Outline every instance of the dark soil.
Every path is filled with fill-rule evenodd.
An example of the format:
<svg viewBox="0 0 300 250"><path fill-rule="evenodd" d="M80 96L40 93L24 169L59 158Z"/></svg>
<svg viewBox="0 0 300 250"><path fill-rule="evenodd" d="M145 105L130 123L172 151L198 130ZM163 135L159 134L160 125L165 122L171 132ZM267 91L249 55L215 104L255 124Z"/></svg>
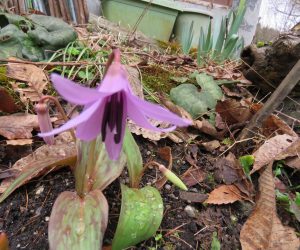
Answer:
<svg viewBox="0 0 300 250"><path fill-rule="evenodd" d="M240 249L239 234L242 226L251 212L252 204L245 202L238 202L229 205L205 206L200 203L194 203L181 199L179 190L168 183L160 190L164 203L164 218L157 235L163 235L160 240L152 238L140 244L135 249L211 249L212 233L217 231L222 250ZM74 190L74 178L68 167L31 181L17 190L0 205L0 230L8 234L11 249L48 249L47 231L49 218L54 201L61 192L68 190ZM168 145L172 147L173 163L173 171L179 175L186 171L190 166L185 159L186 146L182 145L177 145L167 140L161 140L157 145L137 136L145 162L152 160L160 161L156 153L158 148ZM119 181L126 183L126 171L123 175L104 191L110 206L109 224L104 239L104 244L110 245L117 223L121 200ZM207 178L202 182L192 187L189 191L205 194L213 190L217 184L214 178L214 163L218 152L208 153L198 149L197 165L207 173ZM143 185L153 184L157 174L154 169L147 171L143 179ZM185 211L186 206L192 206L195 210L195 217L190 217Z"/></svg>

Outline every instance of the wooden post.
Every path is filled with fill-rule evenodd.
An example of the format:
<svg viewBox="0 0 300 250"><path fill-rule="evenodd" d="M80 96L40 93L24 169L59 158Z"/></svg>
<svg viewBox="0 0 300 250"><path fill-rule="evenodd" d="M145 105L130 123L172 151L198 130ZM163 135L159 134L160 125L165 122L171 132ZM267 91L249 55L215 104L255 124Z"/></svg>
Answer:
<svg viewBox="0 0 300 250"><path fill-rule="evenodd" d="M292 90L300 81L300 61L299 59L292 69L277 88L270 97L264 105L252 118L246 127L242 131L238 139L239 141L250 137L255 134L257 130L262 124L275 110L282 102L288 95Z"/></svg>

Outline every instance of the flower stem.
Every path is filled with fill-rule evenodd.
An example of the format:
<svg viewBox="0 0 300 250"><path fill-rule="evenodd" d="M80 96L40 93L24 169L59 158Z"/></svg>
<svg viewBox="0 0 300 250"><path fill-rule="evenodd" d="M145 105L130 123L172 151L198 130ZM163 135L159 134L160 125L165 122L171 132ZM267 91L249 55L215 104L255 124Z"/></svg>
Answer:
<svg viewBox="0 0 300 250"><path fill-rule="evenodd" d="M52 101L56 106L58 110L62 116L62 117L66 123L69 120L64 110L61 105L57 99L58 98L56 98L52 96L47 95L40 98L39 103L42 103L48 100ZM73 136L74 141L76 141L76 137L73 129L71 129L70 131L72 138Z"/></svg>

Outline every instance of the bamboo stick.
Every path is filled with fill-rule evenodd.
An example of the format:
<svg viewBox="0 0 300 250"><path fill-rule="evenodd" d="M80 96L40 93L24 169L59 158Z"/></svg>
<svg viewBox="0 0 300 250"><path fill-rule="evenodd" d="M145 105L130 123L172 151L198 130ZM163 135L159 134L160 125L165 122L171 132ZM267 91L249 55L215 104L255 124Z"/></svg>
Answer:
<svg viewBox="0 0 300 250"><path fill-rule="evenodd" d="M50 13L51 16L55 16L55 13L54 0L48 0L48 2Z"/></svg>
<svg viewBox="0 0 300 250"><path fill-rule="evenodd" d="M89 19L89 12L86 0L81 0L83 4L83 6L85 18L84 17L85 23L88 23Z"/></svg>
<svg viewBox="0 0 300 250"><path fill-rule="evenodd" d="M13 3L14 11L17 15L18 14L20 13L18 4L18 0L13 0Z"/></svg>
<svg viewBox="0 0 300 250"><path fill-rule="evenodd" d="M63 1L58 0L58 5L60 9L63 20L67 22L68 20L67 14L66 13L66 9L63 3Z"/></svg>
<svg viewBox="0 0 300 250"><path fill-rule="evenodd" d="M82 0L76 0L78 1L79 11L78 11L80 18L80 23L78 24L84 24L85 22L85 20L84 9Z"/></svg>
<svg viewBox="0 0 300 250"><path fill-rule="evenodd" d="M25 0L19 0L19 8L20 14L25 14L26 13L25 6Z"/></svg>
<svg viewBox="0 0 300 250"><path fill-rule="evenodd" d="M55 13L55 17L61 18L62 17L60 9L58 3L59 0L54 0L54 5Z"/></svg>
<svg viewBox="0 0 300 250"><path fill-rule="evenodd" d="M68 23L69 22L71 22L72 18L71 17L70 10L69 9L66 1L60 1L62 2L66 13Z"/></svg>

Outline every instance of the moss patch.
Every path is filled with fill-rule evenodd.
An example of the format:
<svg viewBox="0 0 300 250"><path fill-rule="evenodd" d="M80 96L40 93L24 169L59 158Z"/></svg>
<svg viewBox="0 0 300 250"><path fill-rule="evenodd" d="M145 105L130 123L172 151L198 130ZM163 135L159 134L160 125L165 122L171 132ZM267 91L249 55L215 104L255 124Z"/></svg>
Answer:
<svg viewBox="0 0 300 250"><path fill-rule="evenodd" d="M168 71L162 68L161 66L157 65L151 65L151 66L144 68L141 69L142 75L142 82L144 86L148 88L151 92L163 92L169 94L170 90L178 85L178 84L171 80L171 77L178 76L179 76L177 72L177 75L176 72Z"/></svg>

